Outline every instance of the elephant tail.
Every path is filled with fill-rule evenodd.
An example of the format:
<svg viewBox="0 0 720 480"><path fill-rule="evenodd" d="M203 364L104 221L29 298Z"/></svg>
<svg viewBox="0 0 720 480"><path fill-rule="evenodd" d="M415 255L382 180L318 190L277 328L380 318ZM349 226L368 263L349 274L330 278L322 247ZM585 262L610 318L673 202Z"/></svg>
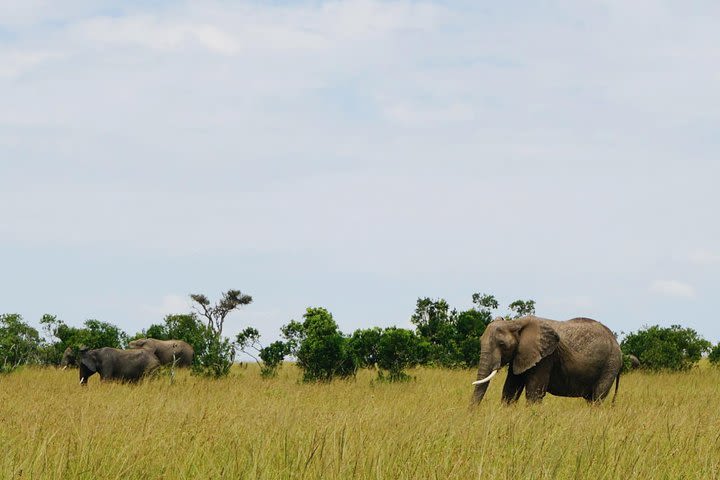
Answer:
<svg viewBox="0 0 720 480"><path fill-rule="evenodd" d="M615 382L615 389L612 401L613 405L615 402L615 400L617 395L619 384L621 372L618 372Z"/></svg>

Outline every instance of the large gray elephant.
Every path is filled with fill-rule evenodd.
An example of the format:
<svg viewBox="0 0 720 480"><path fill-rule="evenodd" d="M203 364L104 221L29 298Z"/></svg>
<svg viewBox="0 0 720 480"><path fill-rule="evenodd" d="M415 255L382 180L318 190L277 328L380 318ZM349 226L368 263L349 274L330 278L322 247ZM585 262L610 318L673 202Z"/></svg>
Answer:
<svg viewBox="0 0 720 480"><path fill-rule="evenodd" d="M616 396L622 364L622 355L618 344L612 332L599 322L586 318L576 318L566 321L556 321L533 316L528 316L513 320L496 319L488 325L481 338L481 351L478 372L472 401L475 405L483 399L490 381L502 366L508 365L508 374L503 388L502 401L509 404L518 400L524 388L528 403L541 401L548 392L557 396L585 398L589 402L600 402L608 395L614 380Z"/></svg>
<svg viewBox="0 0 720 480"><path fill-rule="evenodd" d="M137 381L160 366L160 361L153 353L145 349L129 350L124 350L108 347L92 350L81 349L79 355L80 385L86 385L90 376L99 373L101 380L118 380L130 382Z"/></svg>
<svg viewBox="0 0 720 480"><path fill-rule="evenodd" d="M163 365L172 365L174 360L177 367L182 367L191 366L194 355L194 350L192 346L183 340L160 340L149 338L144 338L132 341L128 344L130 349L145 349L155 354Z"/></svg>

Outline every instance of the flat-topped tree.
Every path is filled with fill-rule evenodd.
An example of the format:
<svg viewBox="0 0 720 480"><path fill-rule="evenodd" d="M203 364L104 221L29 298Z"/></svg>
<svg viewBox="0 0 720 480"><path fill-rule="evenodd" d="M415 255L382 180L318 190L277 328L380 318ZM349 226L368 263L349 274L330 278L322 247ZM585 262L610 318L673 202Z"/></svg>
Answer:
<svg viewBox="0 0 720 480"><path fill-rule="evenodd" d="M215 305L211 305L209 299L203 294L190 294L191 299L198 303L201 308L194 308L197 313L207 319L207 326L217 337L221 336L225 319L228 314L234 310L244 305L249 305L252 301L252 297L243 293L239 290L229 290L223 294L219 302Z"/></svg>

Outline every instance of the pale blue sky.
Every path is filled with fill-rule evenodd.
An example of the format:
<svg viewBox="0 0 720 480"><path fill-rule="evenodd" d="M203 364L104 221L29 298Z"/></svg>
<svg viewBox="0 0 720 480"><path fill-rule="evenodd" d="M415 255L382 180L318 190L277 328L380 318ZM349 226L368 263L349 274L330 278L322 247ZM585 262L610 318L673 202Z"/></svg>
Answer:
<svg viewBox="0 0 720 480"><path fill-rule="evenodd" d="M214 297L227 288L240 288L256 301L229 320L228 334L252 324L269 340L277 336L279 327L311 306L329 307L344 331L375 325L407 325L418 296L444 297L457 308L468 308L472 292L494 293L504 305L518 298L534 298L540 315L561 319L582 315L599 319L616 331L634 330L645 324L689 325L714 342L720 341L720 326L712 306L720 286L719 158L720 92L720 6L715 2L608 1L486 2L381 2L366 0L323 2L63 2L23 0L0 3L0 312L18 312L34 323L47 311L74 325L89 317L114 322L132 334L169 313L187 310L187 293L202 292Z"/></svg>

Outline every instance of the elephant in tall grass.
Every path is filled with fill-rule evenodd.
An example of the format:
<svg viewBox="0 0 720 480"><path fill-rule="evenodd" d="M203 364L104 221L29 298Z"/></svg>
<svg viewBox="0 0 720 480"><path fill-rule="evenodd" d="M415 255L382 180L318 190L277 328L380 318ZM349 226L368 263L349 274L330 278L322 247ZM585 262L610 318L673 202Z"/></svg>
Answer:
<svg viewBox="0 0 720 480"><path fill-rule="evenodd" d="M149 338L144 338L131 341L128 345L130 349L145 349L156 355L160 361L162 365L172 365L174 361L176 366L183 367L191 366L194 355L194 350L192 346L183 340L160 340Z"/></svg>
<svg viewBox="0 0 720 480"><path fill-rule="evenodd" d="M566 321L556 321L533 316L527 316L512 320L496 319L488 325L481 338L481 349L477 380L473 382L474 388L472 403L477 404L483 399L490 381L500 368L507 365L508 371L502 394L502 402L509 404L517 401L525 388L528 403L540 402L547 393L565 397L581 397L590 402L599 402L606 398L615 380L615 396L618 390L620 371L623 363L621 351L613 333L601 323L587 318L576 318Z"/></svg>
<svg viewBox="0 0 720 480"><path fill-rule="evenodd" d="M80 385L86 385L89 378L97 372L102 380L117 380L129 382L136 382L159 367L161 361L151 352L144 349L124 350L108 347L92 350L81 349L79 353L79 367Z"/></svg>
<svg viewBox="0 0 720 480"><path fill-rule="evenodd" d="M67 347L64 351L61 360L60 365L63 371L69 367L77 367L77 352L71 347Z"/></svg>

